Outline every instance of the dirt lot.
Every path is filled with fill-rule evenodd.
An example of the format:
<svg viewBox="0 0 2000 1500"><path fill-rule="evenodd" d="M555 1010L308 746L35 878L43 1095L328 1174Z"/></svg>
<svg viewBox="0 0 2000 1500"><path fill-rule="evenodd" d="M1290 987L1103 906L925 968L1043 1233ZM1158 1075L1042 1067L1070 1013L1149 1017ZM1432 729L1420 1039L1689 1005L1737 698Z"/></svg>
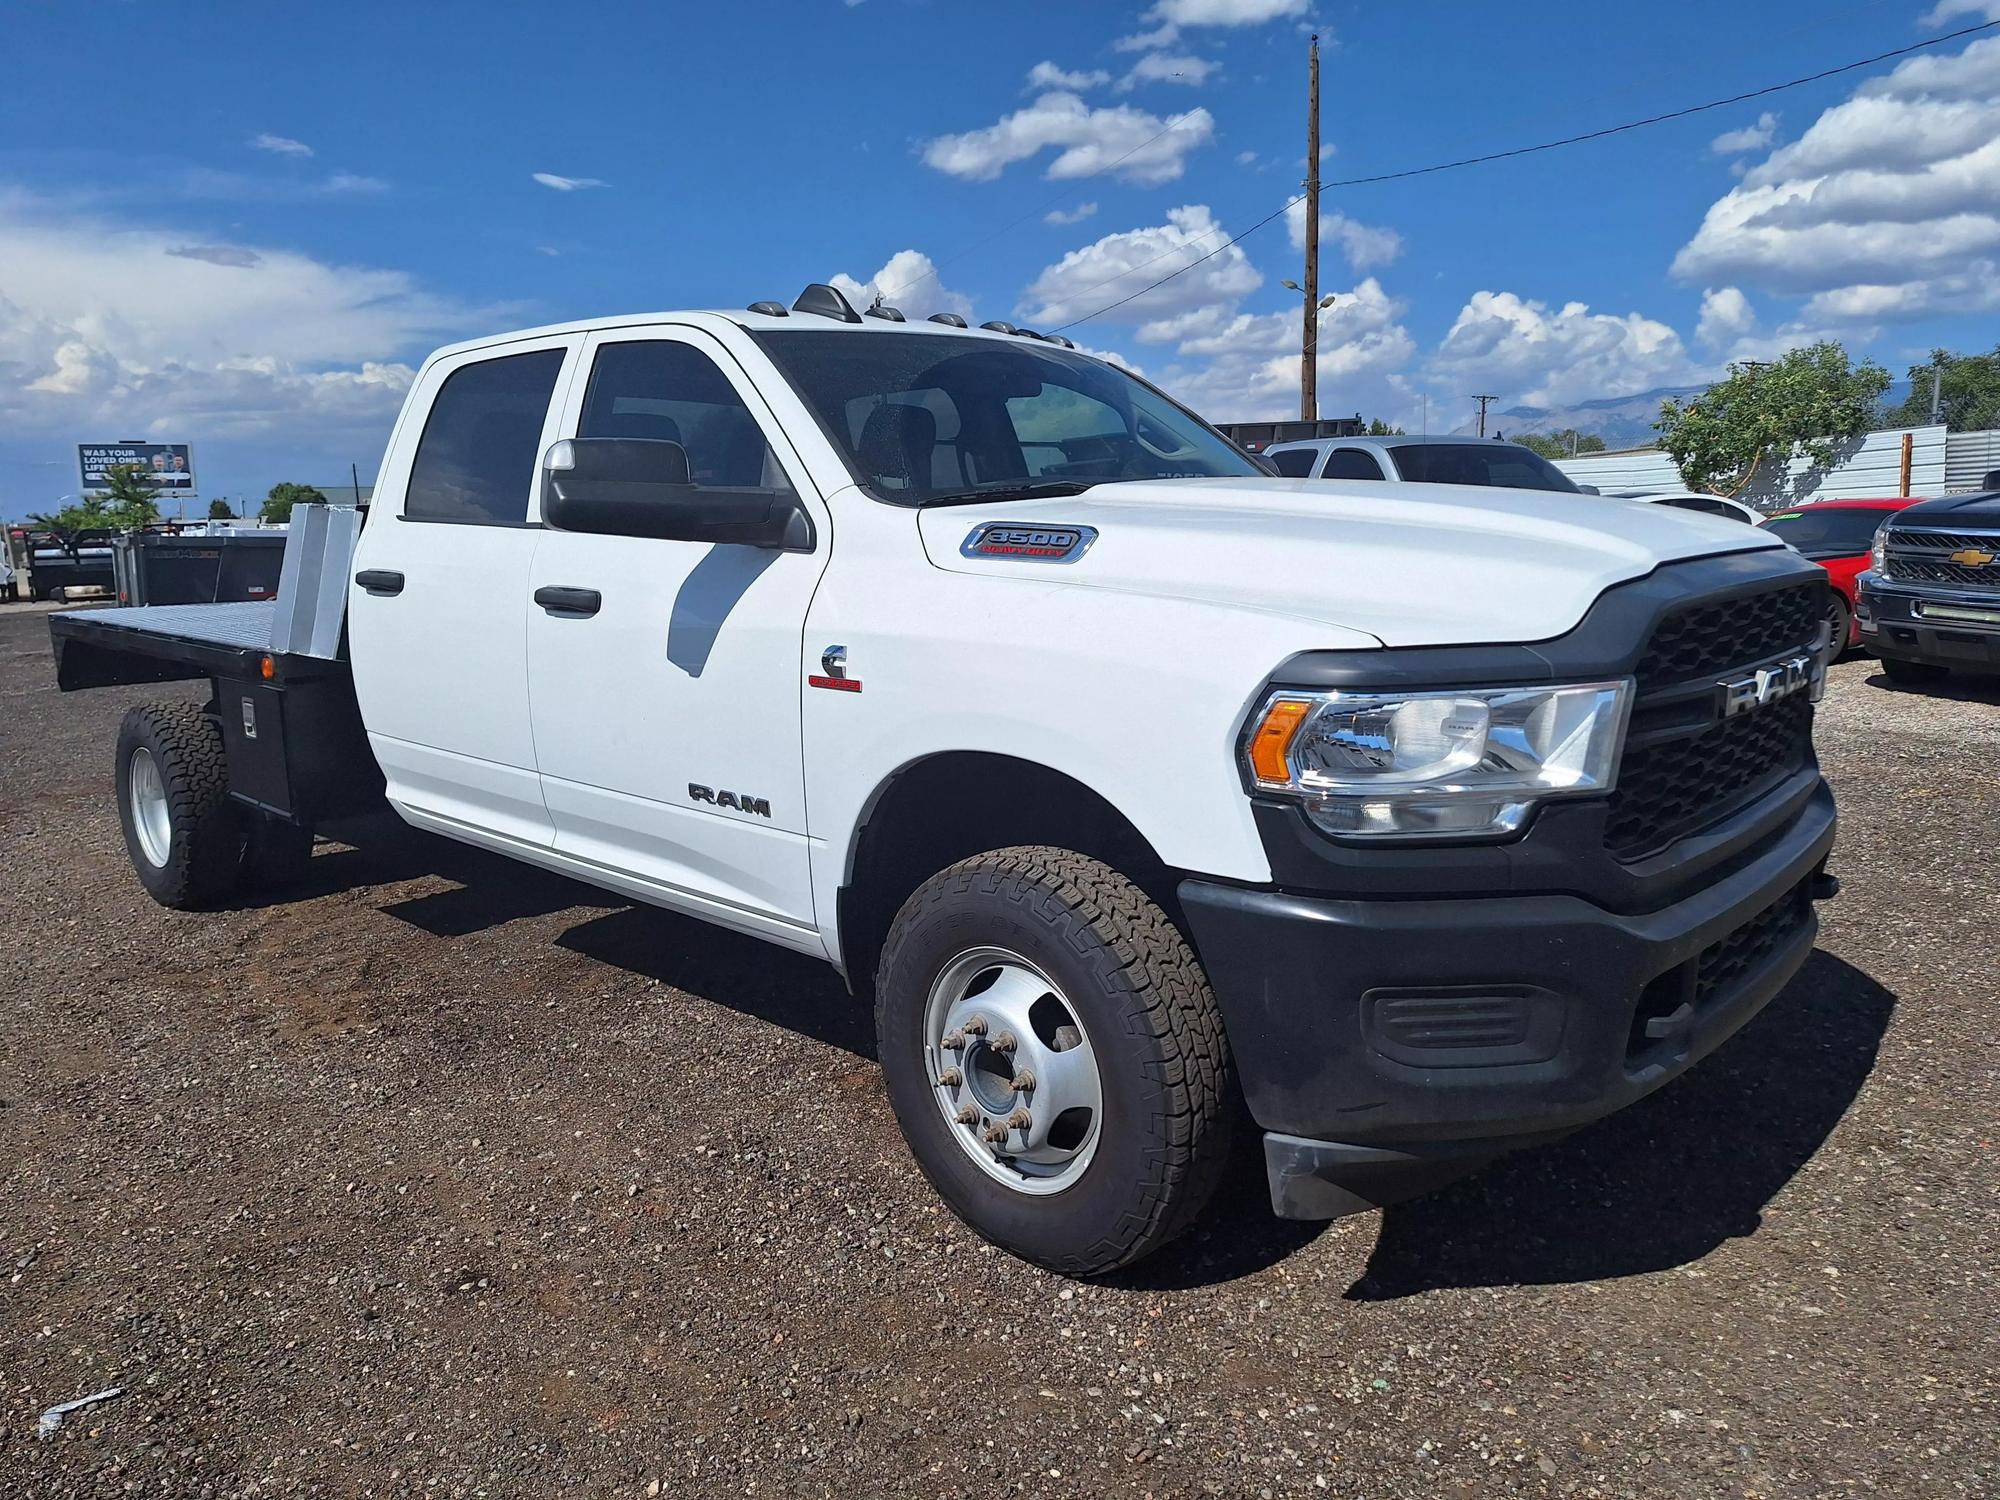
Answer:
<svg viewBox="0 0 2000 1500"><path fill-rule="evenodd" d="M42 613L0 607L0 879L0 1495L727 1495L1954 1496L1992 1493L2000 1463L1994 1395L2000 1352L2000 880L2000 687L1895 693L1864 659L1837 668L1820 736L1846 819L1820 953L1763 1016L1702 1068L1624 1115L1416 1204L1322 1228L1274 1222L1247 1177L1187 1240L1110 1285L1071 1284L991 1252L938 1207L906 1158L885 1104L865 1017L814 964L391 826L322 849L298 898L205 917L156 909L129 875L108 793L110 740L128 693L55 694ZM35 1439L46 1406L113 1385L126 1393Z"/></svg>

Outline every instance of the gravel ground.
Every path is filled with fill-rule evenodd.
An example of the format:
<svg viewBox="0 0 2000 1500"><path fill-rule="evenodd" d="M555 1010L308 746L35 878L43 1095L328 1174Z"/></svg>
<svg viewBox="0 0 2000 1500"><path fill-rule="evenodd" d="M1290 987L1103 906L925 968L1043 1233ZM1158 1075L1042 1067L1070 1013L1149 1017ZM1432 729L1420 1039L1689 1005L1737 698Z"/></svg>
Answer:
<svg viewBox="0 0 2000 1500"><path fill-rule="evenodd" d="M1993 834L2000 812L2000 686L1893 692L1864 658L1836 668L1820 736L1846 819L1820 952L1758 1022L1672 1088L1562 1144L1514 1158L1425 1201L1321 1227L1274 1222L1246 1173L1188 1239L1108 1284L1069 1283L992 1252L938 1207L906 1157L887 1110L865 1017L828 973L804 960L388 825L322 848L297 899L202 917L155 908L128 873L107 785L116 717L144 689L57 696L40 612L0 608L0 852L0 1495L724 1495L1956 1496L1992 1493L1996 1472L2000 934ZM44 1408L113 1385L125 1392L36 1441Z"/></svg>

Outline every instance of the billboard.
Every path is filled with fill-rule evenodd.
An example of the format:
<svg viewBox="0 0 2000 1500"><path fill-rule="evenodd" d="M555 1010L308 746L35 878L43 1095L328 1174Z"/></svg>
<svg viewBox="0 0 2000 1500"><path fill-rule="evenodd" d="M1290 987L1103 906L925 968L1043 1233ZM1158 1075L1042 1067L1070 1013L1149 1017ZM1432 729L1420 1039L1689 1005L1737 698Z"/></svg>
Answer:
<svg viewBox="0 0 2000 1500"><path fill-rule="evenodd" d="M193 494L194 478L190 445L183 443L116 443L112 444L80 444L78 450L82 488L87 491L108 489L107 469L129 465L140 469L142 480L157 490Z"/></svg>

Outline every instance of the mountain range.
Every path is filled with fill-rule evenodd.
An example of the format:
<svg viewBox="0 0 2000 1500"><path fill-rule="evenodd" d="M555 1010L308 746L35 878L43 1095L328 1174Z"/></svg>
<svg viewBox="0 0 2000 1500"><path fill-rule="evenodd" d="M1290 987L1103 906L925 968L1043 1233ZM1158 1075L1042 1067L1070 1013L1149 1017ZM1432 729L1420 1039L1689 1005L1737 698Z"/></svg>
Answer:
<svg viewBox="0 0 2000 1500"><path fill-rule="evenodd" d="M1487 431L1505 436L1552 433L1572 429L1583 435L1597 434L1611 450L1654 446L1660 437L1653 425L1663 401L1670 399L1684 400L1707 389L1701 385L1662 387L1623 397L1601 398L1560 406L1519 405L1488 410ZM1880 398L1884 409L1899 405L1909 395L1909 381L1899 379ZM1470 420L1452 431L1468 435L1476 432L1476 422Z"/></svg>

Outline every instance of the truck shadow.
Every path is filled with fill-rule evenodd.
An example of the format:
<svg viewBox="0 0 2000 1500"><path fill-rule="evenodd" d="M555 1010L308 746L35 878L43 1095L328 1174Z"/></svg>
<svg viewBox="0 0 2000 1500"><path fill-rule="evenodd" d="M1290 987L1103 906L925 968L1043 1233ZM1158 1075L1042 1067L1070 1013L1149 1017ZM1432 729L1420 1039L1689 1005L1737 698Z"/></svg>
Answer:
<svg viewBox="0 0 2000 1500"><path fill-rule="evenodd" d="M1740 1035L1664 1090L1562 1142L1507 1158L1441 1192L1386 1209L1367 1269L1346 1294L1350 1300L1386 1300L1442 1288L1594 1281L1659 1271L1697 1261L1728 1240L1756 1232L1765 1206L1815 1154L1848 1109L1870 1073L1896 1001L1892 994L1863 972L1824 951L1816 951L1792 983Z"/></svg>
<svg viewBox="0 0 2000 1500"><path fill-rule="evenodd" d="M2000 704L2000 674L1970 674L1959 670L1938 683L1900 684L1893 681L1879 669L1864 679L1869 688L1892 693L1970 703Z"/></svg>
<svg viewBox="0 0 2000 1500"><path fill-rule="evenodd" d="M1744 1032L1666 1089L1565 1141L1502 1159L1460 1183L1384 1211L1365 1271L1345 1293L1350 1300L1388 1300L1436 1289L1590 1281L1654 1272L1697 1261L1728 1240L1756 1232L1766 1203L1814 1156L1866 1082L1896 1003L1893 995L1861 970L1817 950L1797 977ZM871 1061L877 1060L872 1015L830 968L816 960L403 827L391 820L356 847L320 852L300 896L442 874L457 885L384 905L383 911L439 936L461 936L529 916L596 908L555 940L559 947ZM1177 1290L1232 1282L1282 1261L1319 1237L1326 1225L1280 1220L1270 1214L1259 1134L1246 1122L1218 1197L1187 1235L1107 1281L1134 1290Z"/></svg>

